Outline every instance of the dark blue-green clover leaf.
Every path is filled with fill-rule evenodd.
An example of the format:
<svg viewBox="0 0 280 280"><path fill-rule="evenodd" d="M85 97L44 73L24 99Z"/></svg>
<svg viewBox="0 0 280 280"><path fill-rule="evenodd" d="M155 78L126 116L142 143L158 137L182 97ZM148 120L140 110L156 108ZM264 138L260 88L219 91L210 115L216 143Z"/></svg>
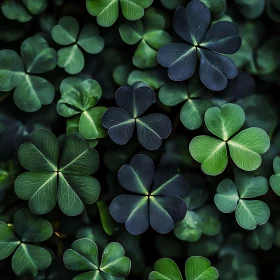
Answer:
<svg viewBox="0 0 280 280"><path fill-rule="evenodd" d="M237 172L235 175L235 183L229 179L225 179L221 181L217 188L217 193L214 198L215 203L217 207L221 212L226 213L230 213L235 211L235 217L238 224L243 228L249 230L256 229L257 225L261 225L265 224L268 220L270 215L270 210L266 203L259 200L250 200L253 198L263 195L268 191L269 187L268 180L264 177L260 176L256 177L254 175L243 172Z"/></svg>
<svg viewBox="0 0 280 280"><path fill-rule="evenodd" d="M206 99L207 95L205 88L196 77L192 77L189 81L188 84L175 82L169 83L160 88L159 94L159 98L162 103L167 106L175 106L181 103L183 103L180 113L180 119L184 126L189 129L192 130L198 129L203 124L203 120L206 110L210 108L212 104L211 100Z"/></svg>
<svg viewBox="0 0 280 280"><path fill-rule="evenodd" d="M136 124L139 143L148 150L156 150L161 146L162 140L166 138L170 135L172 127L170 119L166 116L159 113L155 113L144 116L142 116L154 102L155 95L153 90L147 86L143 86L136 89L125 86L119 88L116 93L115 98L116 102L119 107L110 107L105 113L102 118L102 125L108 129L108 133L111 139L116 143L120 145L124 145L129 141L133 134L135 126Z"/></svg>
<svg viewBox="0 0 280 280"><path fill-rule="evenodd" d="M90 147L86 140L78 133L74 133L66 137L64 148L59 161L59 147L58 140L52 132L42 129L38 129L33 132L30 137L30 142L25 143L20 146L18 154L20 163L28 171L18 176L15 182L15 191L19 198L29 201L29 206L31 211L36 214L45 214L51 211L55 206L57 202L63 213L69 216L75 216L80 214L84 208L84 204L93 204L97 199L100 192L100 183L93 177L89 177L99 168L99 157L97 151Z"/></svg>
<svg viewBox="0 0 280 280"><path fill-rule="evenodd" d="M85 26L80 30L79 22L74 18L69 16L65 16L59 20L58 25L54 26L51 32L52 37L54 41L58 44L67 47L61 48L58 52L58 66L65 69L66 72L70 74L76 74L82 71L84 67L85 62L83 53L81 49L85 51L90 54L95 54L99 53L103 50L104 46L104 42L103 38L99 36L99 32L97 27L92 24L83 25Z"/></svg>
<svg viewBox="0 0 280 280"><path fill-rule="evenodd" d="M145 68L154 67L158 64L157 59L157 51L163 46L171 42L172 40L171 36L164 30L165 25L165 21L164 17L159 14L149 14L143 18L145 19L134 22L127 23L120 25L119 29L120 35L122 39L126 44L133 45L138 44L137 48L135 52L132 60L134 65L139 68Z"/></svg>
<svg viewBox="0 0 280 280"><path fill-rule="evenodd" d="M34 112L40 109L42 105L48 105L54 100L55 92L53 85L45 79L35 74L40 74L45 73L54 69L57 64L57 55L55 50L49 47L47 41L38 35L35 35L24 40L21 45L21 58L15 51L6 49L0 51L0 58L1 62L0 69L0 91L6 92L14 89L15 88L13 96L15 104L22 110L26 112Z"/></svg>
<svg viewBox="0 0 280 280"><path fill-rule="evenodd" d="M132 194L124 194L117 197L111 202L110 209L112 215L115 220L120 223L124 223L128 232L134 235L140 234L146 231L150 225L156 231L162 234L170 232L174 227L175 223L181 221L185 216L187 209L186 203L179 197L183 195L185 186L185 182L184 177L171 168L164 170L158 170L155 175L155 169L153 161L147 156L143 154L138 154L133 157L129 163L121 167L118 173L118 179L121 185Z"/></svg>
<svg viewBox="0 0 280 280"><path fill-rule="evenodd" d="M175 81L182 81L190 78L195 72L197 61L197 57L200 57L200 64L199 73L202 83L208 88L214 91L221 91L228 85L228 79L232 79L237 76L238 70L233 60L222 54L232 54L238 51L241 45L241 39L238 35L238 30L237 26L230 22L226 21L221 21L214 24L209 28L211 18L210 13L206 5L200 1L193 0L188 4L186 8L182 7L178 7L175 13L173 21L173 27L175 31L188 44L182 43L174 43L168 44L161 48L158 53L158 62L163 66L168 68L168 74L170 78Z"/></svg>
<svg viewBox="0 0 280 280"><path fill-rule="evenodd" d="M185 264L185 280L216 280L219 278L219 274L216 268L212 266L210 261L206 258L199 256L193 256L188 258ZM149 280L183 280L182 275L176 263L172 259L164 258L157 261L154 265L154 270L149 275Z"/></svg>
<svg viewBox="0 0 280 280"><path fill-rule="evenodd" d="M123 248L120 244L116 242L111 242L104 248L101 260L99 262L98 248L96 244L91 239L85 238L81 238L72 243L71 249L69 249L64 253L63 260L66 267L71 270L80 271L88 271L73 278L73 280L92 280L90 279L107 280L116 279L123 280L129 274L131 266L131 262L129 258L125 256L125 252Z"/></svg>
<svg viewBox="0 0 280 280"><path fill-rule="evenodd" d="M15 252L12 258L12 267L15 273L19 276L36 276L39 270L45 270L50 266L52 259L50 252L44 248L38 246L37 243L42 242L52 237L53 229L50 223L44 219L40 219L29 211L28 209L21 209L16 212L14 219L14 225L9 225L3 222L0 222L0 261L10 256L14 252ZM37 244L33 245L33 243Z"/></svg>
<svg viewBox="0 0 280 280"><path fill-rule="evenodd" d="M67 118L75 116L75 118L71 118L68 124L68 133L71 128L74 131L79 131L85 139L92 140L105 137L107 135L107 131L102 125L101 120L104 113L108 108L100 106L99 107L95 107L102 95L102 90L100 85L96 80L89 79L82 81L81 79L69 77L63 80L61 84L61 99L57 103L57 112L64 117L68 117ZM77 129L72 128L74 124L77 124Z"/></svg>

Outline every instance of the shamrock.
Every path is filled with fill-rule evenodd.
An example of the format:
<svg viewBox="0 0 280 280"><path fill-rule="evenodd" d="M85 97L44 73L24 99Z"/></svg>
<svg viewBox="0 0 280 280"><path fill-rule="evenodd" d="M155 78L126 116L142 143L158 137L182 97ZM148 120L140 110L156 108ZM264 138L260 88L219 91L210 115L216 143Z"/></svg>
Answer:
<svg viewBox="0 0 280 280"><path fill-rule="evenodd" d="M221 21L214 24L208 29L211 19L210 12L205 4L198 0L194 0L188 3L186 8L182 7L178 7L175 13L173 21L173 27L175 31L187 44L183 43L171 43L164 46L158 51L158 62L163 66L168 68L168 74L170 78L175 81L180 81L188 79L192 76L195 71L198 56L200 59L200 66L199 73L202 83L208 88L214 91L221 91L228 85L228 79L232 79L236 77L238 73L238 69L232 59L221 54L232 54L238 51L241 45L241 39L238 35L238 30L237 26L230 22L226 21Z"/></svg>
<svg viewBox="0 0 280 280"><path fill-rule="evenodd" d="M124 145L129 141L133 134L135 125L136 123L138 137L140 144L148 150L155 150L159 148L163 139L167 138L170 134L172 128L170 119L166 116L159 113L155 113L144 116L141 116L153 103L155 97L154 92L150 87L144 86L135 89L125 86L118 89L115 95L116 104L121 108L113 107L109 108L102 117L102 123L104 127L108 128L108 133L111 139L116 143L120 145Z"/></svg>
<svg viewBox="0 0 280 280"><path fill-rule="evenodd" d="M245 121L245 114L242 108L238 105L228 103L228 104L223 105L220 110L218 107L213 107L207 110L204 117L206 126L210 132L220 139L204 135L194 137L190 143L189 147L192 157L201 164L201 168L204 173L214 176L218 175L224 171L228 163L227 148L229 148L230 155L235 164L240 168L246 171L252 171L256 169L261 165L262 159L260 155L266 152L269 148L270 144L270 140L266 132L262 129L254 127L246 129L234 136L243 125Z"/></svg>
<svg viewBox="0 0 280 280"><path fill-rule="evenodd" d="M91 140L104 137L108 134L106 130L101 123L101 119L103 115L107 108L99 106L100 107L95 107L102 95L102 90L100 85L96 80L89 79L82 81L82 79L69 77L63 80L60 89L62 94L60 99L57 103L57 112L61 115L65 117L70 117L77 116L78 130L86 139Z"/></svg>
<svg viewBox="0 0 280 280"><path fill-rule="evenodd" d="M217 269L211 266L211 262L206 258L199 256L193 256L188 258L185 264L185 280L217 280L219 276ZM172 259L166 258L162 258L155 263L154 267L155 271L152 271L149 276L149 280L183 280L182 275L176 263Z"/></svg>
<svg viewBox="0 0 280 280"><path fill-rule="evenodd" d="M268 180L264 177L260 176L256 177L254 175L243 172L236 172L235 177L235 183L229 179L225 179L221 181L217 188L217 193L214 198L215 203L217 207L221 212L226 213L230 213L235 211L235 217L238 224L243 228L249 230L255 229L257 225L261 225L265 224L268 220L270 215L270 210L266 203L258 200L248 200L248 199L257 197L263 195L268 191L269 187Z"/></svg>
<svg viewBox="0 0 280 280"><path fill-rule="evenodd" d="M81 48L88 53L93 54L99 53L103 50L104 46L104 42L103 38L99 36L99 30L95 25L91 24L86 25L80 30L79 22L74 18L69 16L65 16L60 19L57 25L54 26L51 32L52 37L55 42L60 45L67 46L62 48L57 52L58 56L58 66L65 69L66 72L70 74L76 74L82 71L84 67L85 62L83 53L81 50Z"/></svg>
<svg viewBox="0 0 280 280"><path fill-rule="evenodd" d="M0 51L0 59L1 63L0 72L0 91L7 92L14 89L13 98L16 105L22 110L26 112L34 112L39 110L42 105L47 105L53 102L55 94L54 86L44 78L37 75L38 74L42 74L52 70L57 66L57 55L55 50L49 47L47 42L43 37L36 35L23 40L20 50L21 58L14 50L4 49Z"/></svg>
<svg viewBox="0 0 280 280"><path fill-rule="evenodd" d="M121 167L118 173L118 179L120 183L124 188L133 193L120 195L113 199L110 206L110 211L114 219L120 223L124 223L128 232L134 235L140 234L146 231L150 224L153 229L161 234L165 234L171 231L174 227L175 223L181 221L185 216L187 209L186 203L179 197L184 193L185 181L183 177L171 168L165 170L159 170L155 175L155 167L153 161L147 156L143 154L137 154L131 159L130 163ZM152 187L153 180L154 182Z"/></svg>
<svg viewBox="0 0 280 280"><path fill-rule="evenodd" d="M123 280L129 274L131 266L131 262L129 258L125 257L125 252L123 248L120 244L116 242L112 242L107 245L103 251L100 264L99 266L98 253L98 248L96 244L90 239L86 238L82 238L75 241L72 245L72 249L68 249L64 254L63 259L65 265L68 269L78 271L88 271L73 278L73 280L89 280L94 279L107 280L116 279Z"/></svg>
<svg viewBox="0 0 280 280"><path fill-rule="evenodd" d="M52 261L52 257L49 251L37 245L33 245L32 243L37 243L42 242L50 238L53 233L53 229L51 225L47 220L38 218L27 209L21 209L16 212L14 219L14 225L12 226L0 221L0 261L10 256L15 250L15 252L12 258L12 267L15 273L19 276L36 276L39 270L44 270L48 268Z"/></svg>
<svg viewBox="0 0 280 280"><path fill-rule="evenodd" d="M79 133L74 133L66 137L64 147L61 158L58 165L59 153L59 144L57 139L53 133L47 130L39 129L33 132L30 136L30 142L25 143L20 146L18 154L21 165L29 171L19 175L15 182L15 193L22 199L29 200L29 206L32 212L36 214L45 214L51 211L55 206L57 201L63 213L70 216L75 216L80 214L84 208L84 204L93 204L97 199L100 192L100 184L95 178L88 176L95 172L99 166L99 157L97 151L89 147L87 142Z"/></svg>

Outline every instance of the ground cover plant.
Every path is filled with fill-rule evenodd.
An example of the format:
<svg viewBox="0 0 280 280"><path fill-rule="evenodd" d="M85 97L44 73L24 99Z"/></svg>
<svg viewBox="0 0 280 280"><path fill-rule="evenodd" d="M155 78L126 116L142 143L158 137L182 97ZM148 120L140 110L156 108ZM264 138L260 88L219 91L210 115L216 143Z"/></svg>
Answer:
<svg viewBox="0 0 280 280"><path fill-rule="evenodd" d="M2 0L0 4L0 267L0 280L65 280L184 280L249 280L280 279L279 255L280 245L280 157L279 102L280 76L280 5L278 0L40 0Z"/></svg>

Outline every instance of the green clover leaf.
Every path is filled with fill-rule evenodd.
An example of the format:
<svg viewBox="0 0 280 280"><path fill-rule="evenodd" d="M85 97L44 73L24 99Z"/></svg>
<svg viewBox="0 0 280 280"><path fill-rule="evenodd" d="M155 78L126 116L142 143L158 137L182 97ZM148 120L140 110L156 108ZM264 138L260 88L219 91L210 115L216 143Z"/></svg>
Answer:
<svg viewBox="0 0 280 280"><path fill-rule="evenodd" d="M219 139L208 136L196 136L190 143L189 147L192 157L201 164L201 169L205 174L214 176L222 173L225 169L228 163L227 146L229 149L230 155L235 164L241 169L248 171L252 171L256 169L261 165L262 159L260 155L265 153L269 148L270 144L270 140L267 134L264 130L255 127L246 129L236 134L243 125L245 121L245 114L242 108L237 105L228 103L222 106L221 109L214 107L207 110L205 114L205 124L209 131L219 138Z"/></svg>

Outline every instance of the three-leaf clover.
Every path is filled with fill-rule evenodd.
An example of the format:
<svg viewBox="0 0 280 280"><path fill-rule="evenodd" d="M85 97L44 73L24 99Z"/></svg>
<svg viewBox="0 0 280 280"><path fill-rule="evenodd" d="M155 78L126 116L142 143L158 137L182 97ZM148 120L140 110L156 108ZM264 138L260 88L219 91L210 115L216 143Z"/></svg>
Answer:
<svg viewBox="0 0 280 280"><path fill-rule="evenodd" d="M101 1L97 0L86 0L86 4L87 10L91 16L97 16L97 23L101 26L105 27L109 27L113 25L116 21L118 17L119 11L119 4L120 2L122 12L125 18L132 21L140 19L144 16L144 9L148 8L153 2L153 0L105 0Z"/></svg>
<svg viewBox="0 0 280 280"><path fill-rule="evenodd" d="M203 118L206 111L212 105L210 101L204 98L206 95L205 89L196 77L192 77L188 82L188 84L175 82L166 84L160 88L159 94L159 98L162 103L167 106L175 106L179 104L184 102L180 112L180 119L184 126L189 129L192 130L198 129L203 123Z"/></svg>
<svg viewBox="0 0 280 280"><path fill-rule="evenodd" d="M208 88L214 91L221 91L228 85L228 79L232 79L236 77L238 73L238 69L232 59L222 54L232 54L238 51L241 45L241 39L238 35L238 30L237 26L230 22L226 21L221 21L214 24L208 29L211 19L210 13L206 5L200 1L194 0L189 2L186 8L182 7L178 7L175 13L173 21L173 27L175 31L187 44L183 43L174 43L168 44L161 48L158 53L158 62L163 66L168 68L168 74L170 78L175 81L180 81L185 80L191 77L195 71L198 55L200 58L200 64L199 73L202 83Z"/></svg>
<svg viewBox="0 0 280 280"><path fill-rule="evenodd" d="M166 44L170 43L172 40L171 36L165 31L163 30L165 26L165 21L164 17L159 14L150 14L145 16L143 20L127 23L120 25L119 30L122 40L126 43L130 45L134 45L138 43L138 45L132 60L134 65L139 68L145 68L154 67L158 64L157 59L157 52L160 48Z"/></svg>
<svg viewBox="0 0 280 280"><path fill-rule="evenodd" d="M133 157L129 163L121 167L118 173L118 179L121 185L133 194L125 194L117 196L111 203L110 207L110 211L114 219L120 223L124 223L128 232L134 235L140 234L146 231L150 225L156 231L162 234L170 232L174 227L175 223L181 221L185 216L187 209L186 203L179 197L184 191L185 185L185 181L183 177L171 168L157 171L155 175L155 167L153 161L147 156L143 154L138 154Z"/></svg>
<svg viewBox="0 0 280 280"><path fill-rule="evenodd" d="M20 146L18 154L21 165L29 171L19 175L15 182L15 193L22 199L29 200L29 206L31 211L36 214L45 214L51 211L55 206L57 202L63 213L69 216L75 216L80 214L84 208L84 204L93 204L97 199L100 192L100 184L95 178L88 176L95 172L99 166L99 157L97 151L89 147L87 141L78 133L74 133L66 137L64 148L59 162L59 144L57 138L52 132L42 129L37 129L30 136L30 142L25 143Z"/></svg>
<svg viewBox="0 0 280 280"><path fill-rule="evenodd" d="M67 78L62 82L61 91L62 95L60 100L57 103L57 110L59 114L65 117L69 117L78 116L78 128L79 132L83 135L83 137L90 140L104 137L107 135L107 131L102 125L101 120L103 115L107 109L106 107L94 107L98 102L102 95L102 91L101 87L97 81L90 79L82 81L77 84L70 83L74 78Z"/></svg>
<svg viewBox="0 0 280 280"><path fill-rule="evenodd" d="M52 226L47 220L38 218L27 209L21 209L16 212L14 219L14 225L12 226L0 221L0 261L10 256L14 252L15 252L12 258L12 267L15 273L20 276L25 276L30 275L34 277L36 276L39 270L45 270L50 266L52 259L50 252L42 247L31 244L42 242L48 239L52 236L53 230Z"/></svg>
<svg viewBox="0 0 280 280"><path fill-rule="evenodd" d="M188 258L185 264L185 280L217 280L219 276L217 269L212 266L210 261L206 258L199 256L193 256ZM182 275L176 263L172 259L164 258L157 261L154 266L154 271L151 272L149 276L149 280L183 280Z"/></svg>
<svg viewBox="0 0 280 280"><path fill-rule="evenodd" d="M228 163L227 146L228 148L233 162L240 168L246 171L252 171L256 169L261 165L262 159L260 155L266 152L269 148L270 144L270 140L266 132L259 128L253 127L244 130L235 135L245 122L245 114L242 108L238 105L229 103L222 106L220 110L218 107L213 107L207 110L204 117L206 126L209 131L220 139L204 135L194 137L190 143L189 147L192 157L201 164L202 171L208 175L214 176L222 173L225 169Z"/></svg>
<svg viewBox="0 0 280 280"><path fill-rule="evenodd" d="M104 42L103 38L99 36L99 32L97 27L92 24L87 24L80 30L79 22L74 18L69 16L65 16L59 20L58 25L54 26L51 32L52 37L55 42L60 45L67 46L62 48L57 52L58 56L58 66L65 69L66 72L70 74L76 74L82 71L84 67L85 62L83 53L81 50L81 48L88 53L93 54L99 53L103 50L104 46Z"/></svg>
<svg viewBox="0 0 280 280"><path fill-rule="evenodd" d="M99 264L98 248L96 244L90 239L86 238L82 238L75 241L72 245L72 249L68 249L64 254L63 259L65 265L68 269L78 271L88 271L73 278L73 280L89 280L94 279L107 280L116 279L123 280L129 274L131 266L131 262L129 258L125 257L125 252L123 248L119 243L115 242L111 242L104 248L100 263Z"/></svg>
<svg viewBox="0 0 280 280"><path fill-rule="evenodd" d="M274 192L278 195L280 195L280 157L278 156L277 155L274 159L273 163L273 167L275 174L272 175L269 180L271 186Z"/></svg>
<svg viewBox="0 0 280 280"><path fill-rule="evenodd" d="M160 113L155 113L144 116L142 116L154 102L155 95L153 90L147 86L143 86L135 89L126 86L122 86L116 91L115 98L116 102L119 107L110 107L105 113L102 118L102 125L108 129L108 133L111 139L116 143L120 145L124 145L129 141L133 134L135 126L137 127L138 140L142 146L149 150L156 150L161 146L162 140L169 136L172 128L170 119L166 116Z"/></svg>
<svg viewBox="0 0 280 280"><path fill-rule="evenodd" d="M214 198L215 203L217 207L221 212L226 213L230 213L235 211L235 217L238 224L243 228L249 230L256 229L257 225L261 225L265 224L268 220L270 215L270 210L266 203L258 200L251 200L249 199L263 195L268 192L269 186L268 181L265 177L259 176L254 178L254 175L243 172L237 172L235 175L235 183L229 179L225 179L221 181L217 188L217 193Z"/></svg>
<svg viewBox="0 0 280 280"><path fill-rule="evenodd" d="M0 50L0 59L1 63L0 68L0 91L6 92L14 89L15 88L13 96L15 104L22 110L26 112L34 112L40 109L42 105L48 105L53 101L55 94L55 90L52 84L45 79L33 74L41 74L53 70L57 64L57 55L55 50L49 47L45 39L37 35L25 39L21 45L21 58L14 50Z"/></svg>
<svg viewBox="0 0 280 280"><path fill-rule="evenodd" d="M4 0L1 5L1 9L5 17L6 17L11 20L16 20L20 22L27 22L31 20L33 16L42 13L46 10L48 4L48 0L38 0L34 1L24 0L19 1L17 0Z"/></svg>

